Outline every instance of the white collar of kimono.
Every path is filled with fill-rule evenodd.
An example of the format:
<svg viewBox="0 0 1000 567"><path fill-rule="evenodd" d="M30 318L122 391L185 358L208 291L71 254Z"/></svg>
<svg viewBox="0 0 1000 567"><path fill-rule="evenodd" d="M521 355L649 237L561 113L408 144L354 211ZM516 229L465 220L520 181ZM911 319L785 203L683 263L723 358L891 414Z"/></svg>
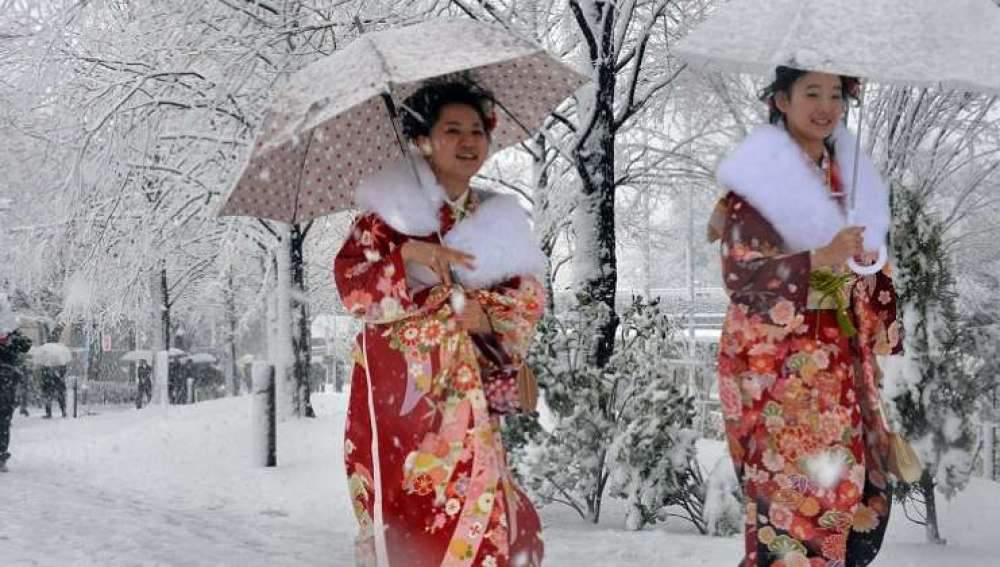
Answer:
<svg viewBox="0 0 1000 567"><path fill-rule="evenodd" d="M740 195L764 216L781 236L788 253L814 249L828 244L841 229L847 226L845 214L832 196L819 170L809 162L803 151L782 126L760 125L732 153L722 160L717 170L717 180L723 187ZM865 249L873 251L885 243L891 220L888 189L870 159L862 151L858 174L858 188L855 224L865 226ZM835 152L846 194L850 196L856 144L856 139L841 123L834 133Z"/></svg>
<svg viewBox="0 0 1000 567"><path fill-rule="evenodd" d="M538 245L524 209L515 196L476 191L481 202L474 212L454 225L444 237L444 244L476 256L474 271L455 266L455 273L463 283L475 288L489 287L518 275L538 275L545 270L547 259ZM428 236L440 230L439 211L445 200L445 193L425 160L413 155L412 161L402 160L361 181L356 189L355 202L360 209L376 214L396 231L409 236ZM424 285L436 283L433 273L415 266L407 275L414 275ZM420 180L417 184L413 171Z"/></svg>

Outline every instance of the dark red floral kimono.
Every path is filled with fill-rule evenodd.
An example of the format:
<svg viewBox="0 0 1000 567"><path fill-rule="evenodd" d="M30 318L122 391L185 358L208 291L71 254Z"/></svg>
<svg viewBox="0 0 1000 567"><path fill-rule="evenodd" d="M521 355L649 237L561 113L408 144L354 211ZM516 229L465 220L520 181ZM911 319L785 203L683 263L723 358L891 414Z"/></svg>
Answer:
<svg viewBox="0 0 1000 567"><path fill-rule="evenodd" d="M373 212L359 217L335 261L334 276L345 307L367 324L358 341L346 427L345 456L351 496L361 531L357 541L359 565L375 565L377 516L376 493L380 492L385 548L392 567L540 565L542 555L539 518L529 500L516 485L507 468L496 417L489 415L480 374L482 361L468 334L459 326L448 300L449 291L439 284L412 294L400 250L409 237L395 230ZM532 277L517 277L491 288L473 292L490 319L496 336L507 351L518 357L526 351L544 307L543 288ZM442 235L454 226L449 208L441 207ZM378 442L372 445L373 424ZM369 378L374 396L369 399ZM423 240L438 241L436 235Z"/></svg>
<svg viewBox="0 0 1000 567"><path fill-rule="evenodd" d="M878 413L879 395L875 355L900 352L895 292L887 269L873 276L856 278L849 289L851 318L859 334L849 339L828 307L829 301L810 291L810 252L788 253L780 235L762 214L737 194L731 192L720 202L723 276L731 301L720 342L719 389L730 451L747 498L746 553L741 566L832 567L867 564L879 550L891 503L884 459L887 447L886 426Z"/></svg>

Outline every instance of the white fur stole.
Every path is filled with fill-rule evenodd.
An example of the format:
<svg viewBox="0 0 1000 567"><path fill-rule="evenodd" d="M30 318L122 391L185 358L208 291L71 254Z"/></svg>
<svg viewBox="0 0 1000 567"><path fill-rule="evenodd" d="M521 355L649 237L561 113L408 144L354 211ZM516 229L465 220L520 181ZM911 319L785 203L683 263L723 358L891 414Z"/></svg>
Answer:
<svg viewBox="0 0 1000 567"><path fill-rule="evenodd" d="M723 159L717 170L717 180L721 185L743 197L769 221L781 236L789 253L814 249L828 244L837 233L848 225L846 216L832 196L822 178L809 162L803 151L783 127L772 125L760 125L730 155ZM891 222L888 190L871 160L862 153L858 173L858 188L854 224L865 226L865 250L875 251L884 244ZM836 160L839 166L845 193L849 196L852 190L856 139L843 125L839 125L834 134Z"/></svg>
<svg viewBox="0 0 1000 567"><path fill-rule="evenodd" d="M444 245L458 249L475 256L475 269L471 270L456 266L454 270L460 282L471 288L487 288L519 275L537 275L544 271L547 261L536 240L525 211L514 196L476 191L480 203L474 212L453 226L443 239ZM421 157L413 156L411 161L403 160L361 181L356 191L355 202L362 210L376 214L398 232L411 236L427 236L440 230L439 211L444 201L444 192L427 164ZM437 284L437 279L430 270L418 265L407 265L408 281L416 285Z"/></svg>

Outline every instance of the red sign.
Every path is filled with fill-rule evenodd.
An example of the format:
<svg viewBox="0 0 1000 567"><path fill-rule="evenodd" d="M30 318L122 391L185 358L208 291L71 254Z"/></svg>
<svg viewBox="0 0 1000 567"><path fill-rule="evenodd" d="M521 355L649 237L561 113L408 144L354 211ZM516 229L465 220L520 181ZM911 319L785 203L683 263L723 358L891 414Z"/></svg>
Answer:
<svg viewBox="0 0 1000 567"><path fill-rule="evenodd" d="M101 346L102 352L111 352L112 348L112 339L111 335L101 335Z"/></svg>

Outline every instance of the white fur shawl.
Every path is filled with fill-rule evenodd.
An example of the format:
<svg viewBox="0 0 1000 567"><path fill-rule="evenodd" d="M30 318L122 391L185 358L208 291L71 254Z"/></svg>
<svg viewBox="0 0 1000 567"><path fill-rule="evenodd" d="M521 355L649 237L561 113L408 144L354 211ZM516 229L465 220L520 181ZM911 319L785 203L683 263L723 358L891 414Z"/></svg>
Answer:
<svg viewBox="0 0 1000 567"><path fill-rule="evenodd" d="M480 204L474 212L454 226L444 237L444 244L475 256L475 270L455 267L455 272L462 283L472 288L486 288L518 275L538 275L546 268L546 258L537 243L525 212L515 197L488 192L476 191ZM362 210L375 213L394 229L409 236L426 236L440 230L438 212L444 201L444 191L437 182L433 173L422 158L413 157L411 162L404 160L362 181L356 191L355 202ZM421 284L435 283L433 274L421 266L407 266L409 279ZM419 176L419 183L415 182L414 169Z"/></svg>
<svg viewBox="0 0 1000 567"><path fill-rule="evenodd" d="M847 219L821 178L808 162L801 149L784 128L772 125L763 125L756 128L718 167L717 180L721 185L743 197L769 221L781 236L789 252L798 252L824 246L843 228L848 226ZM859 190L853 224L865 226L865 249L873 252L884 244L891 221L888 190L869 158L862 153L858 173ZM836 159L839 166L846 194L850 195L852 188L856 139L842 124L834 133Z"/></svg>

